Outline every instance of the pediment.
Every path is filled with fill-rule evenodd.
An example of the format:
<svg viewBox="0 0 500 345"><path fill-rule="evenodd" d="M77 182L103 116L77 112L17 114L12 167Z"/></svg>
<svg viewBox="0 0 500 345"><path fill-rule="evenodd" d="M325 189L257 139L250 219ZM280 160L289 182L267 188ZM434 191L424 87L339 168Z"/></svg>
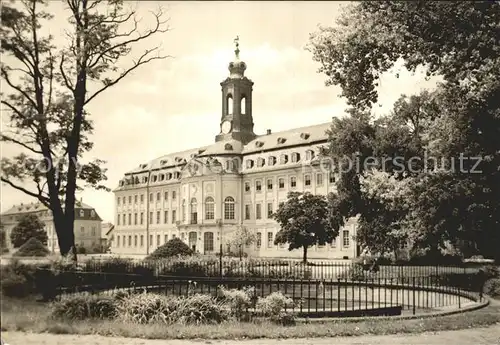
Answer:
<svg viewBox="0 0 500 345"><path fill-rule="evenodd" d="M209 160L206 159L204 160L197 158L191 158L182 169L181 174L181 178L189 178L199 176L207 176L220 174L222 170L217 168L217 161L213 159Z"/></svg>

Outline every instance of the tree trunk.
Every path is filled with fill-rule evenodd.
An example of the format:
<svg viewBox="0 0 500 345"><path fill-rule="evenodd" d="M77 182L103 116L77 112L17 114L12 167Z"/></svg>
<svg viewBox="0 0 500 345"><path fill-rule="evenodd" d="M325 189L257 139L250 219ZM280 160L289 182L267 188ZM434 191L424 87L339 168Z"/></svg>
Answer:
<svg viewBox="0 0 500 345"><path fill-rule="evenodd" d="M303 263L306 264L307 262L307 251L308 247L307 246L303 246Z"/></svg>

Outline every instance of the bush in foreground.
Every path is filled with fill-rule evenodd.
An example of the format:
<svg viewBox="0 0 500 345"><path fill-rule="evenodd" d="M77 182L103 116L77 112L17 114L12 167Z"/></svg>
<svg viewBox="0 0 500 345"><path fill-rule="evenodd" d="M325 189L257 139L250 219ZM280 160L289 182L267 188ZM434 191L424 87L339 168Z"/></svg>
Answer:
<svg viewBox="0 0 500 345"><path fill-rule="evenodd" d="M36 238L32 237L19 248L18 251L13 254L13 256L22 257L44 257L49 256L50 252L46 246L40 241Z"/></svg>
<svg viewBox="0 0 500 345"><path fill-rule="evenodd" d="M35 278L37 267L36 265L23 264L16 259L9 261L9 264L2 266L0 271L1 277L1 287L3 295L9 297L23 298L36 292L35 283L36 279Z"/></svg>
<svg viewBox="0 0 500 345"><path fill-rule="evenodd" d="M52 315L57 318L68 320L101 319L112 319L116 317L117 309L116 299L112 297L86 295L82 294L82 295L64 297L60 300L52 304Z"/></svg>

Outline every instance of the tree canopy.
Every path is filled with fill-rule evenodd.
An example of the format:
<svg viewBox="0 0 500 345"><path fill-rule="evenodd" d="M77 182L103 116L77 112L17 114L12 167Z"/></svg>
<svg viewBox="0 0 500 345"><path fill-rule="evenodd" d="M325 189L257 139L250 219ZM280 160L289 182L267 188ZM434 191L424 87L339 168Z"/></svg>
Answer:
<svg viewBox="0 0 500 345"><path fill-rule="evenodd" d="M45 224L41 221L37 215L33 214L29 214L20 218L19 222L12 230L10 236L11 242L14 248L19 248L25 243L32 238L36 239L44 245L46 245L48 240L47 233L45 229Z"/></svg>
<svg viewBox="0 0 500 345"><path fill-rule="evenodd" d="M331 215L331 210L328 206L327 198L322 195L314 195L310 193L290 192L288 195L287 201L283 203L273 215L273 218L280 224L280 229L275 238L275 244L288 244L288 250L303 248L303 261L307 262L307 251L309 247L317 244L322 245L332 242L339 232L339 225L333 221L336 218Z"/></svg>
<svg viewBox="0 0 500 345"><path fill-rule="evenodd" d="M8 118L8 125L2 131L1 140L17 147L21 153L13 157L3 157L1 161L1 182L36 199L51 210L62 256L72 252L75 259L74 230L75 193L85 187L109 190L103 183L106 179L106 170L102 159L88 160L84 155L94 147L91 137L93 130L91 115L85 110L89 103L125 78L142 65L168 57L161 53L159 46L148 48L135 55L136 47L152 36L169 31L168 22L164 10L152 11L148 29L142 29L138 12L120 0L66 0L62 2L68 16L67 29L59 46L47 29L53 17L45 8L49 2L44 0L27 0L2 4L1 24L0 28L2 60L0 67L3 86L1 103Z"/></svg>
<svg viewBox="0 0 500 345"><path fill-rule="evenodd" d="M385 248L388 239L394 245L405 238L418 248L445 248L447 243L459 248L463 255L480 254L491 257L498 256L500 220L500 110L500 3L488 1L464 2L420 1L405 2L383 1L351 2L333 27L322 27L310 37L309 49L320 66L319 71L327 76L326 85L339 85L350 107L348 117L335 120L332 126L328 154L339 159L356 156L363 162L374 157L376 162L367 169L363 163L357 171L342 172L338 185L340 209L345 216L361 215L358 239L361 244L376 249ZM403 95L394 105L392 111L381 118L375 120L370 110L378 98L379 79L383 73L391 73L397 77L400 72L394 68L401 62L410 72L422 67L428 76L441 76L443 81L433 90L410 96Z"/></svg>

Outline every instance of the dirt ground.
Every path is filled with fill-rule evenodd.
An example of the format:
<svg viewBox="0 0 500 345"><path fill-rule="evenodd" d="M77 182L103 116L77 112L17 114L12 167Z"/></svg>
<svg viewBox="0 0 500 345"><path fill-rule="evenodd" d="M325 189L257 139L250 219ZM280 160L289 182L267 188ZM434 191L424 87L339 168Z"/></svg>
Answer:
<svg viewBox="0 0 500 345"><path fill-rule="evenodd" d="M71 335L33 334L17 332L8 332L2 333L2 340L9 345L120 345L191 345L209 344L218 345L227 345L231 344L244 345L280 345L286 343L286 345L328 345L332 344L353 345L373 345L377 344L390 345L441 345L445 344L462 345L487 345L500 344L500 324L491 327L466 330L429 333L409 335L370 336L326 338L292 339L271 339L206 341L201 339L197 340L153 340L122 338L112 338L89 335L85 336Z"/></svg>

